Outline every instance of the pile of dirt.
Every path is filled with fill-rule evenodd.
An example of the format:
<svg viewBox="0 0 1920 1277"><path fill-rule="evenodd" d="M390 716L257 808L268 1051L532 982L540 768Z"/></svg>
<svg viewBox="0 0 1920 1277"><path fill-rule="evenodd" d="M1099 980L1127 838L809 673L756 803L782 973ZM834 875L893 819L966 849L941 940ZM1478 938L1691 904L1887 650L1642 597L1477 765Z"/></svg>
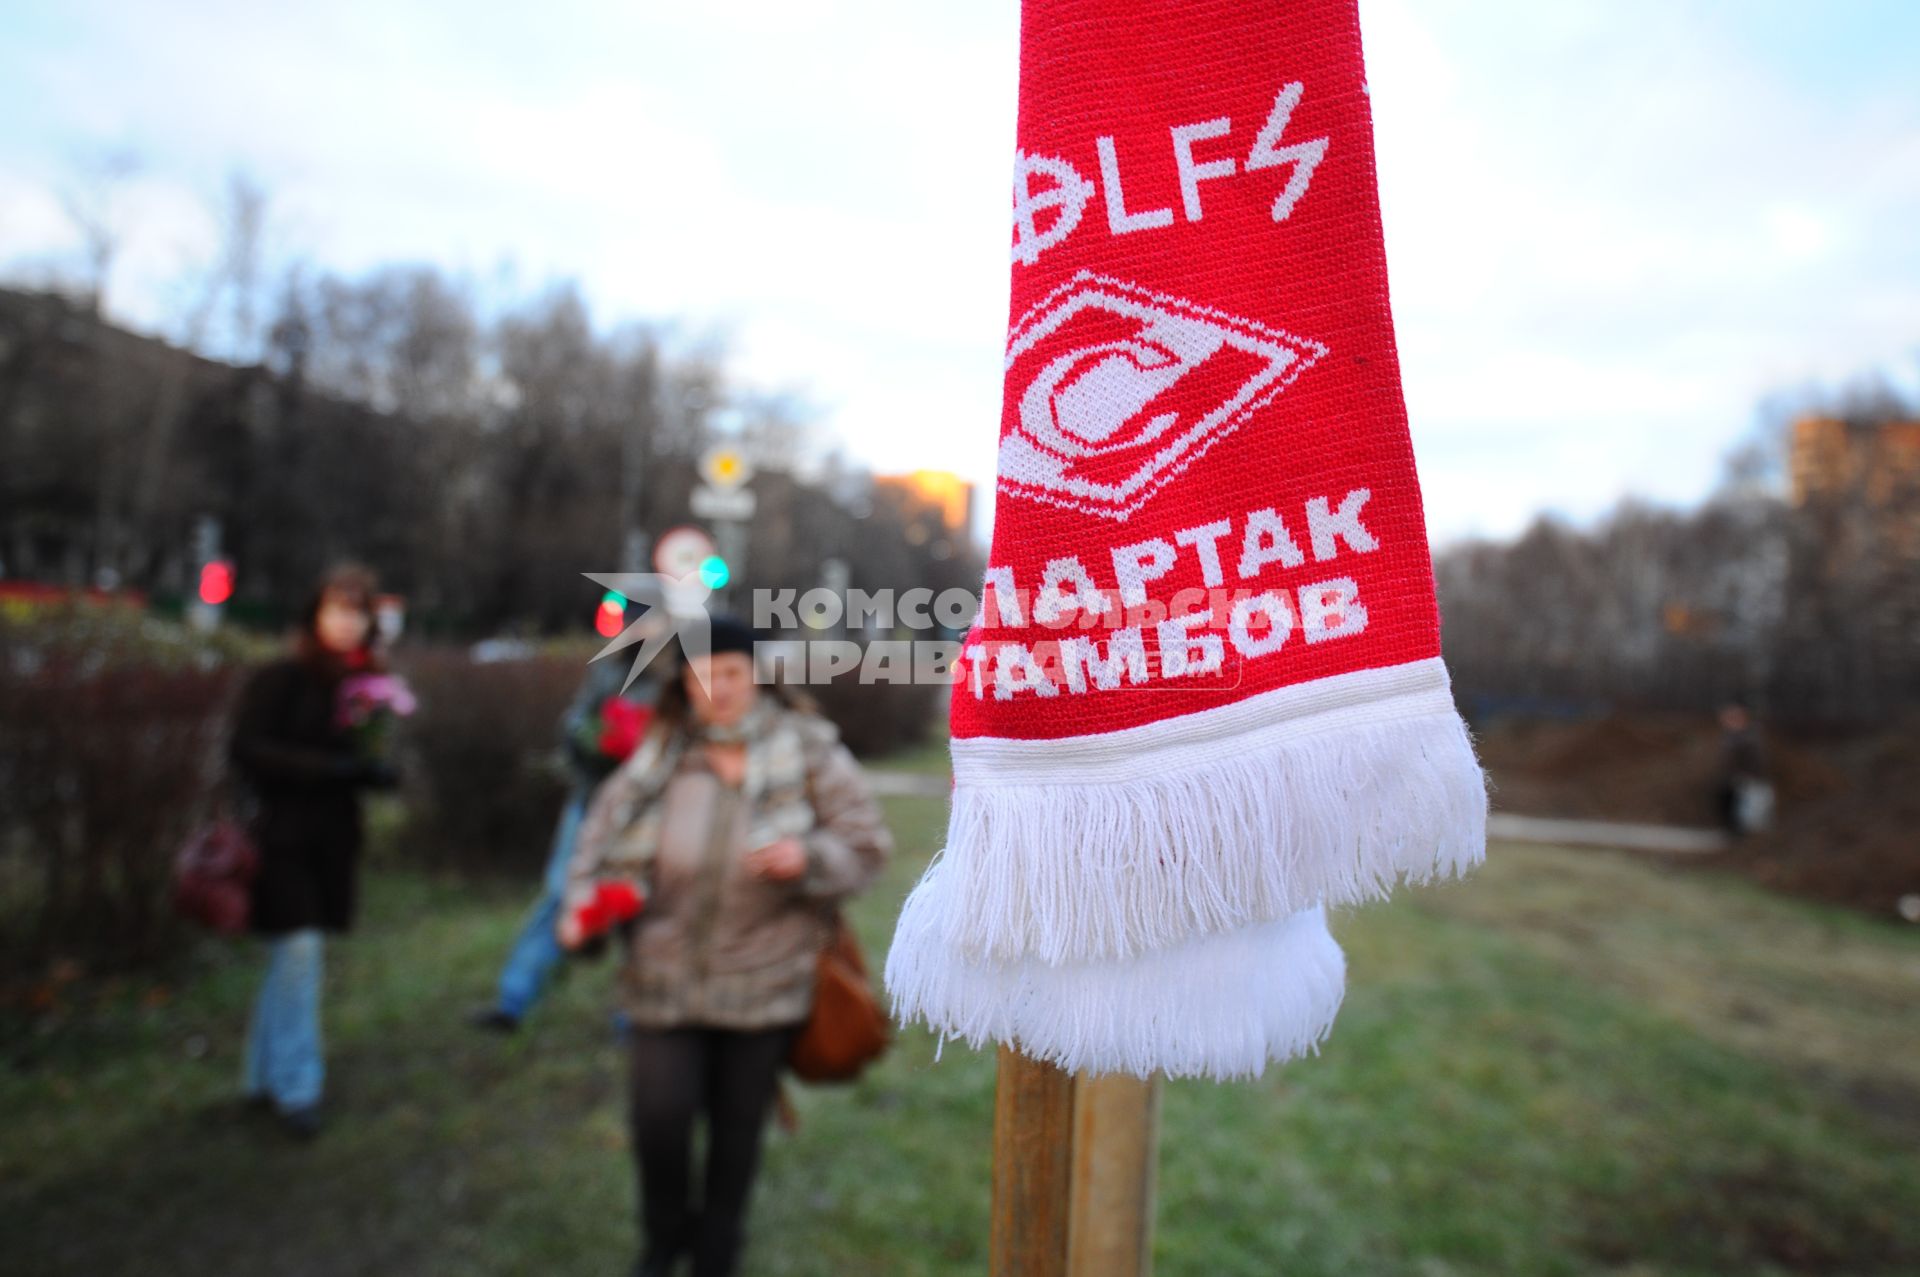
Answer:
<svg viewBox="0 0 1920 1277"><path fill-rule="evenodd" d="M1776 889L1855 907L1883 917L1895 915L1900 897L1920 892L1920 717L1890 728L1853 735L1765 732L1767 757L1778 800L1773 828L1706 862L1741 872ZM1721 756L1719 728L1710 718L1673 715L1622 714L1588 721L1500 719L1476 728L1476 743L1492 780L1495 808L1530 815L1698 826L1714 825Z"/></svg>
<svg viewBox="0 0 1920 1277"><path fill-rule="evenodd" d="M1713 727L1685 717L1648 715L1572 721L1501 719L1476 731L1476 746L1492 780L1495 808L1532 815L1701 826L1714 821L1714 787L1718 765L1718 739Z"/></svg>
<svg viewBox="0 0 1920 1277"><path fill-rule="evenodd" d="M1854 906L1881 915L1896 913L1902 896L1920 894L1920 720L1898 731L1827 743L1813 754L1824 771L1817 775L1796 774L1789 766L1779 768L1780 810L1774 828L1718 858L1772 887Z"/></svg>

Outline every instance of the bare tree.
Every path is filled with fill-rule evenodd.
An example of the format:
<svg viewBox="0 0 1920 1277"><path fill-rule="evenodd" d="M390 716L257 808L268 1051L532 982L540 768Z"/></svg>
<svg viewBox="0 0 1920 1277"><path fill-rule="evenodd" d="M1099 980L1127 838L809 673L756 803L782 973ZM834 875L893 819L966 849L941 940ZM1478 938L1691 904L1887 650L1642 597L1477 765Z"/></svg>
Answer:
<svg viewBox="0 0 1920 1277"><path fill-rule="evenodd" d="M114 502L128 513L104 527L97 551L97 572L116 580L152 565L166 541L159 516L169 496L176 492L172 467L176 435L187 412L194 365L190 358L163 361L138 451L137 469L119 472ZM228 181L220 247L199 278L193 299L181 319L178 335L180 346L188 352L204 351L223 295L247 298L243 308L251 328L261 235L267 213L267 197L260 185L237 170Z"/></svg>
<svg viewBox="0 0 1920 1277"><path fill-rule="evenodd" d="M60 193L61 205L82 235L85 264L85 305L96 316L103 312L112 269L126 232L125 186L143 167L138 153L130 147L117 147L79 161L72 176L63 186Z"/></svg>
<svg viewBox="0 0 1920 1277"><path fill-rule="evenodd" d="M1490 705L1521 698L1593 705L1625 701L1671 708L1702 709L1733 695L1752 697L1772 712L1799 719L1879 721L1920 700L1920 413L1882 381L1862 381L1823 401L1805 392L1763 404L1759 430L1730 454L1721 487L1698 510L1663 510L1627 501L1591 530L1579 531L1542 519L1514 543L1456 546L1436 558L1447 652L1463 695Z"/></svg>

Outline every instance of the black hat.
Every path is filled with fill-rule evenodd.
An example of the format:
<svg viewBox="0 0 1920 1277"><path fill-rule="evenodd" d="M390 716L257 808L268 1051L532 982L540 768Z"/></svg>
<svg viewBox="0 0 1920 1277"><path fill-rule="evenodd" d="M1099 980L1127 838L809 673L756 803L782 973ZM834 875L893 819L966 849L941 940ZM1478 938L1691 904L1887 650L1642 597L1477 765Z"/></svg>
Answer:
<svg viewBox="0 0 1920 1277"><path fill-rule="evenodd" d="M710 618L710 652L714 655L733 653L753 654L757 637L756 633L748 623L739 617L723 613L715 613Z"/></svg>

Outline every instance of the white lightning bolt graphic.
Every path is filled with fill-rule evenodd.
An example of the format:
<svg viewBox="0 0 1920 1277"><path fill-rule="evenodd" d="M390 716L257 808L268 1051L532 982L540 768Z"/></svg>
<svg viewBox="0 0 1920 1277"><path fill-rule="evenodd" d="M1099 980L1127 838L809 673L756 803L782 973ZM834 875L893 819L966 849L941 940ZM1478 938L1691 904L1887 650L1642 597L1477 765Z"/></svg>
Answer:
<svg viewBox="0 0 1920 1277"><path fill-rule="evenodd" d="M1314 170L1324 157L1330 141L1325 137L1282 147L1279 143L1292 113L1305 91L1302 82L1287 83L1279 92L1269 117L1257 137L1243 169L1247 172L1288 164L1294 165L1288 181L1272 205L1272 216L1275 223L1285 220L1308 187Z"/></svg>

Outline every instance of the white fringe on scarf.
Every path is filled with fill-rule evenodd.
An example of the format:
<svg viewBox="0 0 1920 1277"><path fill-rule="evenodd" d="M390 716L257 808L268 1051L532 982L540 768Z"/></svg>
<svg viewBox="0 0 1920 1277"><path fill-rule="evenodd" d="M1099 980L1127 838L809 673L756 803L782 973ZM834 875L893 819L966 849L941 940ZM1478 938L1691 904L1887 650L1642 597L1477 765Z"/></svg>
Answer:
<svg viewBox="0 0 1920 1277"><path fill-rule="evenodd" d="M972 962L940 942L944 864L936 863L903 911L884 976L901 1021L925 1020L936 1031L978 1047L990 1040L1004 1042L1069 1071L1211 1077L1218 1080L1260 1075L1268 1063L1315 1051L1330 1029L1344 994L1345 961L1318 905L1280 920L1192 940L1127 959L1050 966L1030 959L1003 963Z"/></svg>
<svg viewBox="0 0 1920 1277"><path fill-rule="evenodd" d="M1419 882L1464 873L1484 857L1487 801L1484 778L1450 693L1445 667L1435 658L1284 688L1220 708L1123 731L1053 740L963 739L954 741L955 789L942 871L952 884L939 903L920 899L931 881L924 879L907 906L923 930L895 937L904 970L930 963L910 950L930 943L979 963L1033 959L1047 966L1124 958L1286 917L1321 902L1348 903L1384 896L1401 880Z"/></svg>

